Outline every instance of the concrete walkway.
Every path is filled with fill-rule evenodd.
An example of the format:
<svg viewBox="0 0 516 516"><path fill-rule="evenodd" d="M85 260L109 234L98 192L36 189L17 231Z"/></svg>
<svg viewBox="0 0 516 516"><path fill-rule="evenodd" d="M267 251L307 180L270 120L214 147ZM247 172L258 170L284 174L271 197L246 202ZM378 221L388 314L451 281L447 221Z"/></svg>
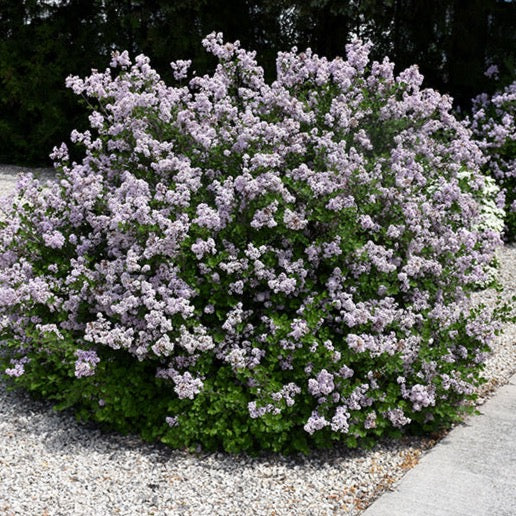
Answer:
<svg viewBox="0 0 516 516"><path fill-rule="evenodd" d="M452 431L437 445L395 486L395 490L382 495L363 515L372 516L516 516L516 374L508 384L500 388L494 396L479 408L481 415L469 417L467 421Z"/></svg>

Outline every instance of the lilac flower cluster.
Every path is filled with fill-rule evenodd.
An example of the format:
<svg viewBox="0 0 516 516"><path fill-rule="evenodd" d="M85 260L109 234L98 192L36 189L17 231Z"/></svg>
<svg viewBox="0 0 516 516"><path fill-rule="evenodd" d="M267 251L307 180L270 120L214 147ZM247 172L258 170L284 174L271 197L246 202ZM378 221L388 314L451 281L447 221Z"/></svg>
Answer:
<svg viewBox="0 0 516 516"><path fill-rule="evenodd" d="M516 81L490 97L486 94L481 94L473 99L473 111L471 123L471 128L480 148L488 152L488 167L495 178L516 177L516 159L515 154L505 155L502 148L516 140L516 123L515 119L516 113Z"/></svg>
<svg viewBox="0 0 516 516"><path fill-rule="evenodd" d="M516 236L516 196L515 192L516 184L516 81L491 96L484 94L479 95L473 99L472 115L469 124L473 132L473 137L486 156L487 160L484 166L485 171L492 175L503 189L496 205L492 203L486 203L486 217L492 221L504 216L503 207L507 213L506 217L507 235L510 240ZM497 65L492 65L485 71L488 77L497 78Z"/></svg>
<svg viewBox="0 0 516 516"><path fill-rule="evenodd" d="M101 361L94 350L85 351L80 349L75 352L77 359L75 363L75 377L80 378L89 376L93 376L95 373L95 369L96 365Z"/></svg>
<svg viewBox="0 0 516 516"><path fill-rule="evenodd" d="M11 367L5 368L5 374L12 377L18 377L25 373L25 369L24 365L30 361L29 357L24 357L20 359L11 359L10 362Z"/></svg>
<svg viewBox="0 0 516 516"><path fill-rule="evenodd" d="M5 314L0 324L0 344L20 359L6 374L23 374L23 360L41 349L41 335L76 343L76 378L94 375L100 359L95 351L106 347L158 365L158 374L187 406L211 390L217 368L231 371L250 419L285 418L311 434L320 431L354 435L373 428L398 427L426 418L440 403L456 404L476 378L481 352L489 350L491 322L477 314L468 303L469 292L488 277L494 251L501 242L499 231L482 223L481 201L496 198L497 190L480 170L484 157L467 129L451 115L451 98L421 87L422 78L415 66L396 76L391 61L369 62L370 44L355 39L347 45L347 59L328 60L309 51L279 53L276 80L268 85L253 53L223 42L221 34L210 34L203 44L219 61L215 73L167 87L143 55L132 62L126 52L113 55L112 68L85 78L68 77L68 87L98 107L90 116L91 130L72 133L72 140L85 147L85 159L70 164L66 145L53 150L59 181L46 189L31 177L23 176L8 207L0 234L0 305ZM189 61L171 63L175 78L182 81L188 76ZM180 431L183 413L166 418L170 431Z"/></svg>

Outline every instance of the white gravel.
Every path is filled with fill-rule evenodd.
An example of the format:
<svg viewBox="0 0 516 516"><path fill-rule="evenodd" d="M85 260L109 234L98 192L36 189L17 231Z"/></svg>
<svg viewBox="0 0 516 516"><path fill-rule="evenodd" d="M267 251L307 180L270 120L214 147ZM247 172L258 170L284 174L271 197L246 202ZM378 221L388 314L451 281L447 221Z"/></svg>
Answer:
<svg viewBox="0 0 516 516"><path fill-rule="evenodd" d="M17 176L23 173L31 173L45 180L51 179L55 173L53 169L47 168L32 168L20 166L8 165L0 165L0 196L4 196L10 192L11 192L15 185Z"/></svg>
<svg viewBox="0 0 516 516"><path fill-rule="evenodd" d="M351 451L343 449L314 453L308 457L284 457L273 455L257 458L220 454L192 454L142 442L136 437L102 433L94 424L78 424L70 413L55 413L48 402L36 402L22 392L7 392L0 383L0 514L25 516L62 515L223 515L294 515L359 514L380 494L403 476L405 472L417 463L421 454L436 442L430 438L408 438L397 442L385 441L368 451ZM505 334L498 339L485 372L488 383L480 389L480 402L511 377L516 368L516 325L507 325ZM501 277L507 300L515 294L516 246L500 249ZM13 185L17 174L27 169L0 165L0 194L6 193ZM493 293L482 293L482 299L493 300ZM51 171L40 169L45 177L51 177Z"/></svg>

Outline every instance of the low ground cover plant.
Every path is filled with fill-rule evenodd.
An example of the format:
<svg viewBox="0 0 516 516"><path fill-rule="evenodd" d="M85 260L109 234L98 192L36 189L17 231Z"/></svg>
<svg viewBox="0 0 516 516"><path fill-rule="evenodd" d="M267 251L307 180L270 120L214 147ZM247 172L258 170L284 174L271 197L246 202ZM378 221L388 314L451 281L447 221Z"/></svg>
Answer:
<svg viewBox="0 0 516 516"><path fill-rule="evenodd" d="M97 420L121 431L138 431L146 439L159 439L171 446L242 451L305 451L339 442L352 447L406 431L432 431L457 419L466 410L494 334L499 330L498 314L470 305L469 292L488 280L500 234L481 202L495 202L498 188L479 170L484 160L468 129L451 115L451 98L421 87L422 77L414 66L395 77L391 61L369 62L369 44L355 39L347 45L347 58L331 60L294 49L278 55L276 81L267 85L253 54L211 33L203 44L219 61L213 74L187 80L189 61L172 62L175 84L167 87L143 55L132 62L126 52L114 54L111 68L82 79L70 76L68 85L92 104L91 130L72 133L72 142L85 146L85 159L70 164L66 145L54 149L58 179L48 187L25 175L4 209L0 235L0 355L5 375L16 385L56 401L59 408L72 407L81 418Z"/></svg>

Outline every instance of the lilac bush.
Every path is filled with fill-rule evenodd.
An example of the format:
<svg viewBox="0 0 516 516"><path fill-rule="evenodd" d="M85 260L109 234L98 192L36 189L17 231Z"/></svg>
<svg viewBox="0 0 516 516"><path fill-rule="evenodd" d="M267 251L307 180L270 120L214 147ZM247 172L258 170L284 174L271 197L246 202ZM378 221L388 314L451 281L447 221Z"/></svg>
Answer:
<svg viewBox="0 0 516 516"><path fill-rule="evenodd" d="M220 34L210 34L202 43L219 61L213 74L187 80L190 61L172 62L175 85L167 86L141 54L132 62L126 52L114 54L110 69L84 78L70 77L66 84L92 105L91 130L72 132L71 141L85 147L84 160L70 164L66 144L54 150L58 180L48 187L25 175L5 208L0 237L1 360L13 383L57 400L60 407L74 406L80 415L178 447L200 445L210 449L296 451L341 441L350 447L407 429L433 430L456 420L467 407L494 334L498 331L498 315L470 305L469 292L488 279L495 248L501 243L500 232L486 224L481 200L495 200L498 191L480 170L483 158L469 131L451 115L451 98L421 87L422 77L415 66L395 76L392 61L369 62L370 44L354 39L346 47L347 57L332 60L295 49L277 55L277 80L268 85L253 53L223 41Z"/></svg>
<svg viewBox="0 0 516 516"><path fill-rule="evenodd" d="M515 193L516 183L516 81L492 95L482 94L473 99L472 116L470 122L474 138L487 157L484 167L485 172L492 175L503 190L505 195L506 225L506 232L508 240L514 240L516 233L516 197ZM486 72L489 77L496 76L497 70L496 65L491 65ZM503 199L499 204L503 205Z"/></svg>

